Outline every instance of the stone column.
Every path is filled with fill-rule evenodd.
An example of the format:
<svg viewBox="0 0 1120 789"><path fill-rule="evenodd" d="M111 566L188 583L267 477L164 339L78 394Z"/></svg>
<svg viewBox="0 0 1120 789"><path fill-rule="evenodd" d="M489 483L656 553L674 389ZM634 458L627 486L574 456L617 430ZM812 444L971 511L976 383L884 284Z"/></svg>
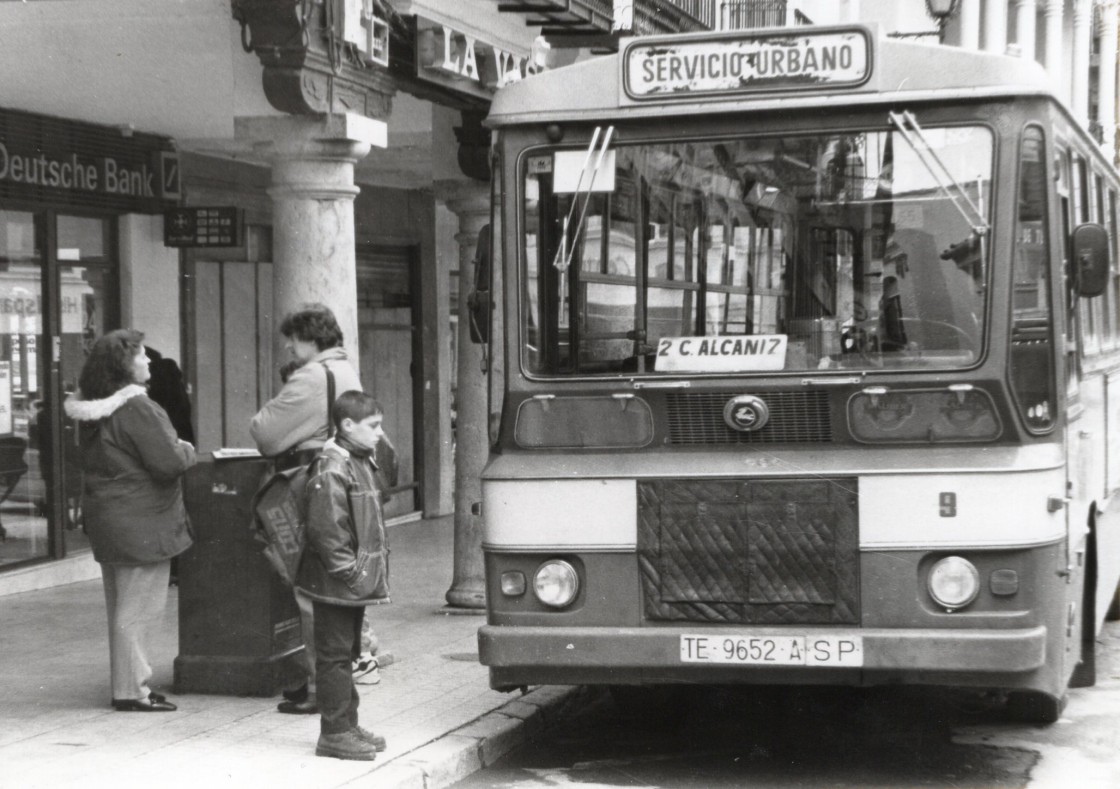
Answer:
<svg viewBox="0 0 1120 789"><path fill-rule="evenodd" d="M458 344L456 406L457 410L455 464L455 508L453 582L445 597L449 605L462 608L484 608L486 602L482 548L482 519L473 506L481 501L481 473L489 454L487 375L482 371L484 346L471 343L468 297L474 287L476 247L480 232L490 218L490 185L475 181L443 181L436 184L436 194L459 219L459 231L455 237L459 247Z"/></svg>
<svg viewBox="0 0 1120 789"><path fill-rule="evenodd" d="M1036 0L1016 0L1015 4L1016 10L1016 38L1020 53L1020 57L1030 60L1036 60L1036 19L1037 9Z"/></svg>
<svg viewBox="0 0 1120 789"><path fill-rule="evenodd" d="M255 151L272 165L272 185L268 191L272 199L273 261L273 322L277 327L283 316L308 302L321 302L332 309L344 334L344 346L353 359L358 360L354 211L353 202L360 189L354 183L354 164L368 154L372 145L386 147L387 130L384 122L350 114L271 116L235 119L236 138L253 143ZM273 358L282 359L281 341L277 336L278 354Z"/></svg>
<svg viewBox="0 0 1120 789"><path fill-rule="evenodd" d="M1007 44L1007 10L1005 0L987 0L984 5L984 29L983 46L985 51L1004 55Z"/></svg>
<svg viewBox="0 0 1120 789"><path fill-rule="evenodd" d="M1104 0L1099 3L1100 11L1100 29L1101 45L1099 61L1100 65L1099 88L1099 118L1103 131L1102 148L1110 161L1116 161L1117 95L1118 5L1117 0Z"/></svg>
<svg viewBox="0 0 1120 789"><path fill-rule="evenodd" d="M980 49L980 0L962 0L959 13L959 31L961 48L974 51Z"/></svg>
<svg viewBox="0 0 1120 789"><path fill-rule="evenodd" d="M1072 69L1072 85L1071 106L1074 116L1083 124L1088 125L1090 56L1092 40L1092 0L1074 0L1073 12Z"/></svg>
<svg viewBox="0 0 1120 789"><path fill-rule="evenodd" d="M1063 22L1064 0L1045 0L1043 9L1045 37L1044 65L1059 97L1068 102L1068 84L1065 79L1065 65L1063 57Z"/></svg>

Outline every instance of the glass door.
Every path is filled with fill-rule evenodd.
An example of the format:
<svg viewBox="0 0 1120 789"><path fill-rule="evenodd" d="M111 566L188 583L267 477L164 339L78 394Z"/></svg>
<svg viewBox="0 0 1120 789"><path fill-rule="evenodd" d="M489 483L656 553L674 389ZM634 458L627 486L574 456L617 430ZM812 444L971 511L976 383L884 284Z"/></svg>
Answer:
<svg viewBox="0 0 1120 789"><path fill-rule="evenodd" d="M81 518L81 476L77 466L76 431L61 409L65 397L77 388L79 374L93 339L116 326L118 320L114 226L112 218L58 214L49 210L17 210L0 207L0 570L18 563L66 556L89 549Z"/></svg>
<svg viewBox="0 0 1120 789"><path fill-rule="evenodd" d="M40 213L0 208L0 568L11 564L49 557L55 553L49 522L50 505L43 465L43 387L47 377L41 349L44 340L42 272L46 217Z"/></svg>

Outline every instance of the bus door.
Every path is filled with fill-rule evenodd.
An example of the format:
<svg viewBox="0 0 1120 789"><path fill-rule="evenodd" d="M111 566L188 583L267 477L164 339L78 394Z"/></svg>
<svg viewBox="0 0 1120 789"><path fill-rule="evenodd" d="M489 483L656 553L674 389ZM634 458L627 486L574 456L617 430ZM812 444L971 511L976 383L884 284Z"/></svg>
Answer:
<svg viewBox="0 0 1120 789"><path fill-rule="evenodd" d="M1065 433L1067 473L1067 526L1066 559L1067 581L1071 581L1079 557L1077 553L1084 550L1087 524L1079 515L1086 512L1092 495L1087 484L1090 465L1086 408L1081 392L1082 342L1078 312L1078 298L1070 278L1071 249L1073 228L1081 221L1080 211L1087 210L1081 191L1085 185L1084 173L1068 149L1063 149L1058 156L1058 191L1063 284L1061 291L1066 301L1064 330L1066 355L1065 364L1066 406Z"/></svg>

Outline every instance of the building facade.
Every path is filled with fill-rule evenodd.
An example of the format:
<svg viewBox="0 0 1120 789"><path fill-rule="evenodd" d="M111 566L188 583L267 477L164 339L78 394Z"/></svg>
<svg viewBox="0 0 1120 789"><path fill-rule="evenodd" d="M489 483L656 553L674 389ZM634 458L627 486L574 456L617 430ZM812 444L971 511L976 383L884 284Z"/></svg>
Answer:
<svg viewBox="0 0 1120 789"><path fill-rule="evenodd" d="M488 135L483 124L490 98L503 84L613 49L625 35L752 26L876 22L887 35L927 36L948 46L1004 51L1038 59L1054 74L1056 88L1110 151L1116 148L1116 0L958 0L947 17L936 21L922 0L529 0L33 0L0 4L0 270L0 595L97 575L80 527L80 483L73 469L73 436L60 409L94 336L121 325L143 330L150 345L180 364L190 389L197 448L249 447L248 419L278 388L282 352L275 328L284 313L306 302L326 302L337 314L366 389L383 401L401 469L388 514L399 519L455 513L458 535L451 603L480 604L480 568L470 559L479 524L469 509L482 447L470 436L481 382L481 350L469 343L458 313L489 204Z"/></svg>

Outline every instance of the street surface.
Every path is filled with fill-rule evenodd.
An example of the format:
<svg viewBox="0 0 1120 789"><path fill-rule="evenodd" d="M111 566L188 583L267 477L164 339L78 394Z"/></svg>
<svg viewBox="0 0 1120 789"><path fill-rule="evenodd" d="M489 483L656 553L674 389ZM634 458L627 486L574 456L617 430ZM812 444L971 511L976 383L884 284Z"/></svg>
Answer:
<svg viewBox="0 0 1120 789"><path fill-rule="evenodd" d="M1120 623L1108 623L1098 646L1098 679L1096 687L1070 691L1070 701L1061 720L1049 728L1009 722L996 711L975 709L975 699L935 688L706 688L694 691L685 702L660 711L647 703L643 715L628 715L605 693L587 708L492 766L455 785L455 789L558 787L745 787L951 787L1057 789L1110 789L1120 786Z"/></svg>

